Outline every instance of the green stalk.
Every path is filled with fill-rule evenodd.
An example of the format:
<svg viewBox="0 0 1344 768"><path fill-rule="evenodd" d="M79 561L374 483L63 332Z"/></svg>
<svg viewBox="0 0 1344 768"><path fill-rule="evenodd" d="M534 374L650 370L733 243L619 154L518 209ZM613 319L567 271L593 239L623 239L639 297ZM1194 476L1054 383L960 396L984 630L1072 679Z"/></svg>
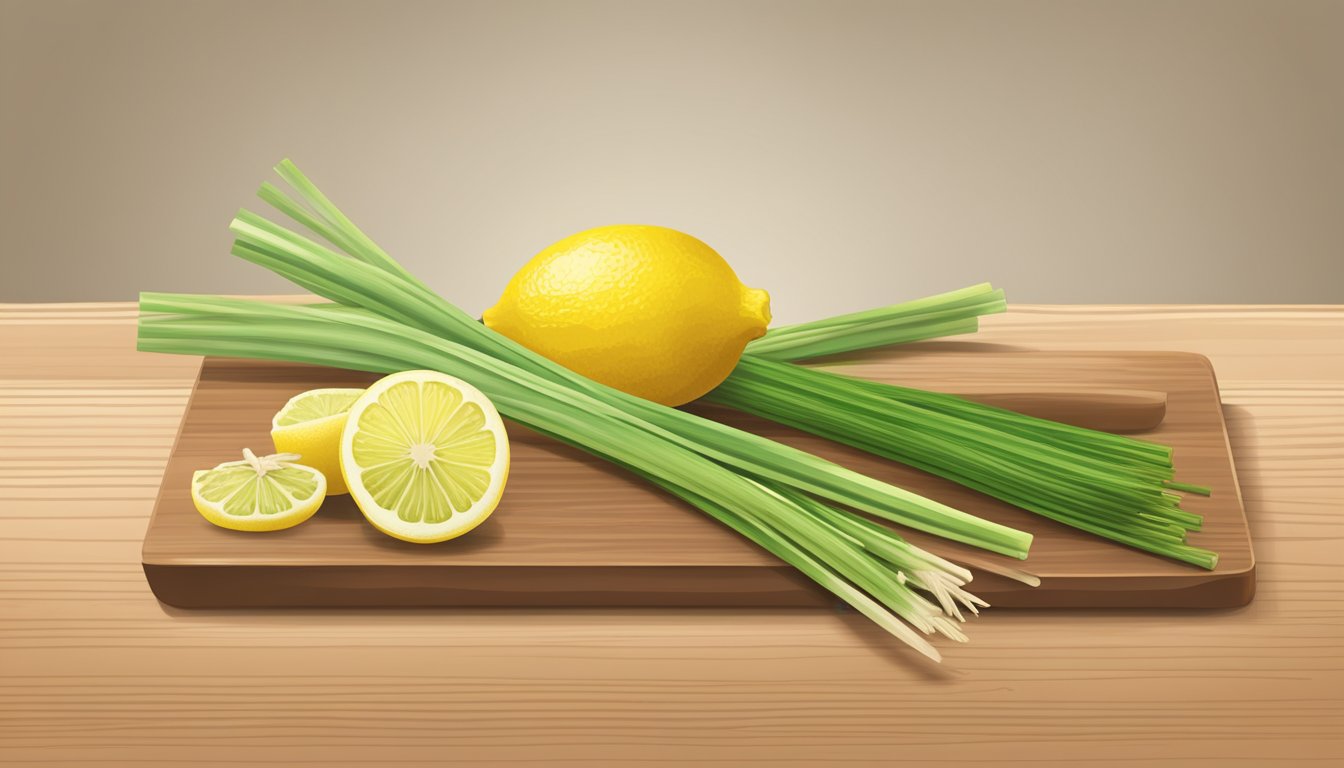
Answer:
<svg viewBox="0 0 1344 768"><path fill-rule="evenodd" d="M764 336L749 343L746 353L762 359L790 361L977 331L979 316L1007 310L1003 294L986 283L905 303L804 323L772 329Z"/></svg>
<svg viewBox="0 0 1344 768"><path fill-rule="evenodd" d="M1171 474L1172 468L1172 452L1170 447L1137 439L1028 416L1004 409L975 402L962 397L849 377L843 377L855 388L890 400L920 407L930 411L993 426L1002 431L1056 445L1067 445L1070 451L1084 453L1112 464L1118 462L1149 468L1154 472ZM809 366L808 370L842 376L842 372Z"/></svg>

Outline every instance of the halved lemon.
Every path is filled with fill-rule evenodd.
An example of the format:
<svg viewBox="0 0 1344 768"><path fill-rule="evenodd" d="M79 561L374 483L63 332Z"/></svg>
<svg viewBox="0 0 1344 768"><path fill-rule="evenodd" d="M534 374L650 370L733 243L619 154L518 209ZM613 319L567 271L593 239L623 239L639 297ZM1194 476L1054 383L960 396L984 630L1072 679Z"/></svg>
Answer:
<svg viewBox="0 0 1344 768"><path fill-rule="evenodd" d="M277 454L259 457L248 449L243 449L244 460L222 463L212 469L196 471L193 475L191 493L196 508L208 521L218 526L238 531L272 531L292 527L310 519L326 497L327 480L319 470L292 462L299 458L293 454Z"/></svg>
<svg viewBox="0 0 1344 768"><path fill-rule="evenodd" d="M419 370L393 374L378 381L362 394L351 407L340 445L341 468L351 496L373 526L398 539L419 543L433 543L460 536L483 522L497 506L507 479L510 456L508 439L501 417L485 395L465 381L433 371Z"/></svg>
<svg viewBox="0 0 1344 768"><path fill-rule="evenodd" d="M365 390L352 388L311 389L290 399L273 418L271 435L277 452L298 454L304 464L322 472L328 479L328 495L344 494L348 491L340 470L340 439L348 410Z"/></svg>

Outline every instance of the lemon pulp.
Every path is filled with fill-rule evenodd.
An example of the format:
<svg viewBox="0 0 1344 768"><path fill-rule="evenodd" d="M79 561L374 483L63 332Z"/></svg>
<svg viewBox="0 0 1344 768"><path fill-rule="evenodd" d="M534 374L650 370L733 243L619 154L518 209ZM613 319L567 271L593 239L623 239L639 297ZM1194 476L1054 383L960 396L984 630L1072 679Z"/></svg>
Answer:
<svg viewBox="0 0 1344 768"><path fill-rule="evenodd" d="M340 470L339 452L340 438L348 411L364 390L355 388L329 388L310 390L299 394L289 400L274 416L271 435L277 452L298 454L304 465L320 470L326 477L328 482L327 495L344 494L348 491Z"/></svg>
<svg viewBox="0 0 1344 768"><path fill-rule="evenodd" d="M351 407L341 439L340 461L346 484L365 517L378 529L396 538L419 543L432 543L462 535L484 521L498 505L508 473L509 445L503 423L492 403L480 391L459 379L432 371L408 371L385 377L362 394Z"/></svg>
<svg viewBox="0 0 1344 768"><path fill-rule="evenodd" d="M326 497L327 481L320 471L294 462L298 457L292 454L280 454L258 457L250 450L244 449L244 460L223 463L212 469L194 472L192 483L192 496L194 504L203 517L217 526L239 531L272 531L291 527L310 519Z"/></svg>

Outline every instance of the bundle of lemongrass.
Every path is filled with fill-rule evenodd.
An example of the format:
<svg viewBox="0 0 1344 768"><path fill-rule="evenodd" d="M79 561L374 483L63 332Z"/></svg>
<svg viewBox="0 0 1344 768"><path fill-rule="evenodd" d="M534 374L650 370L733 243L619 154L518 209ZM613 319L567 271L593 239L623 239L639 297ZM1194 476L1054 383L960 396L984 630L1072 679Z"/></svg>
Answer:
<svg viewBox="0 0 1344 768"><path fill-rule="evenodd" d="M1216 567L1217 553L1187 544L1187 533L1201 529L1202 517L1182 510L1177 490L1207 494L1207 488L1175 482L1171 451L1167 446L1036 418L949 395L874 382L759 358L751 345L732 375L708 396L708 400L822 436L918 468L1062 523L1146 551L1209 569Z"/></svg>
<svg viewBox="0 0 1344 768"><path fill-rule="evenodd" d="M296 198L267 183L258 195L321 241L242 210L230 227L236 236L233 252L334 303L293 305L206 296L142 293L139 347L148 351L271 359L381 372L427 367L471 381L512 420L629 469L688 502L784 560L920 651L935 658L938 652L910 628L965 639L951 619L984 603L961 589L971 579L967 570L921 550L848 508L996 553L1024 558L1032 536L956 510L773 441L614 390L565 369L484 326L422 284L367 237L287 160L276 171L296 190ZM1003 294L984 285L913 302L773 330L749 346L736 371L708 398L941 475L1031 511L1129 545L1211 568L1217 556L1185 544L1185 531L1198 529L1199 517L1179 510L1175 490L1200 490L1173 483L1170 450L1149 443L1040 420L950 396L853 379L785 362L977 330L978 316L1004 310Z"/></svg>
<svg viewBox="0 0 1344 768"><path fill-rule="evenodd" d="M918 632L966 639L953 621L983 602L961 589L972 577L967 570L909 544L890 530L841 507L852 508L957 541L1018 558L1026 557L1031 535L983 520L773 441L613 390L558 366L484 326L431 291L382 251L287 161L276 169L296 190L299 201L268 183L259 195L332 248L243 210L233 223L235 253L334 303L294 305L211 296L142 293L138 347L147 351L280 360L380 372L429 368L462 378L483 391L507 418L632 470L707 513L795 567L895 635L933 659L939 654Z"/></svg>

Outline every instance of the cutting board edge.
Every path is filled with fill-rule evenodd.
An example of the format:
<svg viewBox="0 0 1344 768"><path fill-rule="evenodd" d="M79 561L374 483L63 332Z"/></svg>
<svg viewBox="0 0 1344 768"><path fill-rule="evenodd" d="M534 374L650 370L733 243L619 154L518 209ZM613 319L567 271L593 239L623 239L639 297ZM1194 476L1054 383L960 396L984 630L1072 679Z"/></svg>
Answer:
<svg viewBox="0 0 1344 768"><path fill-rule="evenodd" d="M575 607L794 608L840 606L840 601L787 566L620 566L598 567L540 566L525 569L482 566L406 565L302 565L172 564L145 562L141 565L156 599L172 607L190 609L285 608L542 608ZM1150 589L1135 592L1135 578L1055 577L1028 591L989 575L976 576L971 589L997 609L1133 608L1146 610L1239 608L1250 603L1257 589L1253 566L1234 573L1207 576L1163 577ZM548 584L546 593L509 585L514 580L523 585ZM677 584L676 590L659 589L666 584ZM723 583L733 584L735 590L723 590Z"/></svg>
<svg viewBox="0 0 1344 768"><path fill-rule="evenodd" d="M1196 353L1184 353L1194 355L1202 359L1213 387L1213 391L1217 394L1219 402L1218 415L1223 441L1223 447L1227 457L1229 471L1231 475L1231 483L1245 536L1246 556L1248 560L1247 569L1253 582L1257 561L1255 551L1255 540L1251 530L1251 521L1247 511L1237 468L1236 455L1231 443L1231 436L1228 426L1216 370L1208 356ZM1255 591L1252 583L1252 597Z"/></svg>
<svg viewBox="0 0 1344 768"><path fill-rule="evenodd" d="M1216 371L1211 359L1200 353L1173 351L1166 354L1187 356L1198 359L1206 372L1211 386L1218 399L1217 417L1222 439L1222 447L1227 459L1236 506L1240 513L1238 517L1244 535L1246 564L1241 569L1224 573L1215 569L1215 576L1225 575L1235 577L1240 576L1250 581L1246 604L1254 598L1257 561L1254 546L1254 538L1251 534L1250 524L1236 466L1236 456L1231 444L1231 437L1228 427Z"/></svg>
<svg viewBox="0 0 1344 768"><path fill-rule="evenodd" d="M165 501L167 487L164 481L170 466L179 453L181 443L193 405L196 399L207 360L212 358L198 357L191 388L174 436L173 442L160 477L155 499L141 545L141 555L142 565L152 561L157 539L154 533L158 528L156 524Z"/></svg>
<svg viewBox="0 0 1344 768"><path fill-rule="evenodd" d="M416 565L263 565L205 564L179 565L145 562L141 564L154 595L163 603L179 608L255 608L342 607L353 608L486 607L815 607L833 604L837 601L788 565L762 566L545 566L527 567ZM722 590L723 583L733 584L734 590ZM537 590L536 584L546 584L546 591Z"/></svg>

